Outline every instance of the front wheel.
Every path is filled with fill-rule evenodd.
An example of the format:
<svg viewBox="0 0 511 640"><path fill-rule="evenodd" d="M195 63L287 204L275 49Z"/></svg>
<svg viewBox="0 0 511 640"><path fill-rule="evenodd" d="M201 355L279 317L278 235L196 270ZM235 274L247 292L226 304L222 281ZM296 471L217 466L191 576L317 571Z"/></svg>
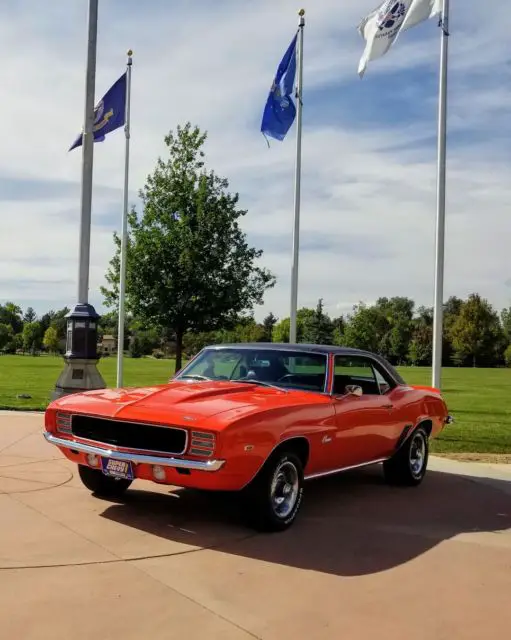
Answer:
<svg viewBox="0 0 511 640"><path fill-rule="evenodd" d="M268 460L254 480L244 493L245 503L245 512L252 527L260 531L283 531L292 525L296 518L301 505L303 493L303 466L299 457L293 452L277 452Z"/></svg>
<svg viewBox="0 0 511 640"><path fill-rule="evenodd" d="M423 427L419 427L411 435L395 455L395 456L383 464L385 479L391 484L410 486L416 486L420 484L426 475L429 453L429 441L427 433Z"/></svg>
<svg viewBox="0 0 511 640"><path fill-rule="evenodd" d="M120 478L115 478L104 475L101 470L94 469L83 465L78 465L78 470L80 478L85 487L95 494L101 497L120 497L131 485L132 481Z"/></svg>

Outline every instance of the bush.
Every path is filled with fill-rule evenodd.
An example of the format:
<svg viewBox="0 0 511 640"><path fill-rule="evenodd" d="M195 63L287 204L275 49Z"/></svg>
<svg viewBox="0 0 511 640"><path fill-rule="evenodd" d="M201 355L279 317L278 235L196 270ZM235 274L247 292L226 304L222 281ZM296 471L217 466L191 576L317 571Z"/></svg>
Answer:
<svg viewBox="0 0 511 640"><path fill-rule="evenodd" d="M505 351L504 356L506 366L511 367L511 344L510 344Z"/></svg>

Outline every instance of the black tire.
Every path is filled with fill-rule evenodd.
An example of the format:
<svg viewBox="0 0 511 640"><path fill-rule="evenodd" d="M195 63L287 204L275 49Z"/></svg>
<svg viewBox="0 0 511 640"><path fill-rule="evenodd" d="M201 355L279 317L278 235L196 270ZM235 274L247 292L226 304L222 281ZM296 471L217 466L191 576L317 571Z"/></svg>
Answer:
<svg viewBox="0 0 511 640"><path fill-rule="evenodd" d="M245 515L250 525L256 530L266 532L275 532L287 530L294 522L301 506L303 493L303 466L299 457L293 451L282 451L274 453L265 464L256 477L243 493Z"/></svg>
<svg viewBox="0 0 511 640"><path fill-rule="evenodd" d="M418 427L410 436L394 456L383 464L384 474L386 480L389 484L405 486L418 486L423 480L426 474L429 455L429 440L428 435L423 427Z"/></svg>
<svg viewBox="0 0 511 640"><path fill-rule="evenodd" d="M80 478L85 487L98 496L103 497L119 497L127 490L133 481L120 478L115 478L107 476L100 470L95 469L82 465L78 465L78 470Z"/></svg>

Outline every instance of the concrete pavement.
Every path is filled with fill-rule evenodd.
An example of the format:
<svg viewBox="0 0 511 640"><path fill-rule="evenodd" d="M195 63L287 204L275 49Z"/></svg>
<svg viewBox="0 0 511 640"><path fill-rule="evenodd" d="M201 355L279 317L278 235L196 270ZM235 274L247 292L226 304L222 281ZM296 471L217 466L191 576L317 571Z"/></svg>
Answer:
<svg viewBox="0 0 511 640"><path fill-rule="evenodd" d="M230 640L257 638L281 640L289 638L325 639L460 640L508 637L511 624L511 466L462 463L432 457L427 479L418 490L386 487L377 468L308 483L299 520L286 534L259 535L242 526L228 501L138 481L119 503L94 498L83 488L72 465L41 438L42 415L0 411L0 626L2 637L29 640L91 637L160 640L207 638Z"/></svg>

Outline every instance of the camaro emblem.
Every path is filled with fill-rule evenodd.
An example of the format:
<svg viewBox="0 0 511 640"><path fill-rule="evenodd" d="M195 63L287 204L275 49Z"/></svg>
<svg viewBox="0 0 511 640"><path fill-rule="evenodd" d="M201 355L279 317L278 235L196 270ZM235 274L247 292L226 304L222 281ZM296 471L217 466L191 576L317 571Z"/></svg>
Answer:
<svg viewBox="0 0 511 640"><path fill-rule="evenodd" d="M196 419L195 417L191 416L183 416L183 420L186 421L195 421Z"/></svg>

